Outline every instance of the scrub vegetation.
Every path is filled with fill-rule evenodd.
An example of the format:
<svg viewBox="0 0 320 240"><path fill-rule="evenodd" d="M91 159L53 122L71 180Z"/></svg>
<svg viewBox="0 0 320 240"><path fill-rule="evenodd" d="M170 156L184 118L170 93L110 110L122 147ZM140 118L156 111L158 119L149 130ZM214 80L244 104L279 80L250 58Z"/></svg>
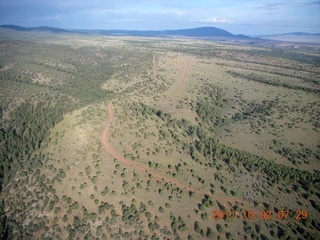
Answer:
<svg viewBox="0 0 320 240"><path fill-rule="evenodd" d="M12 30L0 29L0 172L1 188L0 209L1 219L0 238L17 239L276 239L319 239L320 181L319 163L320 159L320 136L319 132L320 106L320 48L316 45L277 45L221 42L190 39L63 34L28 32L21 34ZM228 212L228 218L213 218L216 211ZM267 219L267 213L271 212L271 219ZM288 216L281 215L288 209Z"/></svg>

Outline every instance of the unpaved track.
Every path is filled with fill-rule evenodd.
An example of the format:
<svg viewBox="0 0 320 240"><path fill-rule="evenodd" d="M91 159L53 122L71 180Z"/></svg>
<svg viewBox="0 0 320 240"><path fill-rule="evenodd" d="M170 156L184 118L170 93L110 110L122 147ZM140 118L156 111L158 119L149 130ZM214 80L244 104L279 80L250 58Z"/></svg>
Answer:
<svg viewBox="0 0 320 240"><path fill-rule="evenodd" d="M190 65L190 60L187 60L186 64L185 65L182 73L179 79L177 93L178 96L181 96L182 92L182 89L184 84L188 69Z"/></svg>
<svg viewBox="0 0 320 240"><path fill-rule="evenodd" d="M151 174L155 180L162 180L168 183L175 185L181 189L185 189L185 190L194 192L201 195L206 195L210 196L215 199L222 202L230 202L234 203L238 201L240 199L236 198L224 198L193 188L186 185L176 180L169 178L166 176L164 176L159 173L152 171L147 167L139 165L135 162L124 157L111 147L109 143L109 135L111 123L113 123L115 118L114 115L112 102L111 101L108 105L108 112L109 116L107 120L107 122L102 134L101 140L105 150L120 162L138 171L145 173Z"/></svg>
<svg viewBox="0 0 320 240"><path fill-rule="evenodd" d="M153 76L155 82L156 80L157 73L156 60L155 55L153 53Z"/></svg>
<svg viewBox="0 0 320 240"><path fill-rule="evenodd" d="M196 192L203 195L206 194L206 193L190 187L171 179L156 172L152 171L150 171L147 167L139 165L131 160L128 159L124 157L117 152L110 146L109 141L109 136L110 126L114 119L113 106L111 102L108 105L108 109L109 117L105 128L103 132L102 139L102 143L106 151L109 153L120 162L132 167L137 170L141 172L143 172L151 174L155 179L159 180L163 180L169 183L171 183L175 185L180 188L190 191Z"/></svg>

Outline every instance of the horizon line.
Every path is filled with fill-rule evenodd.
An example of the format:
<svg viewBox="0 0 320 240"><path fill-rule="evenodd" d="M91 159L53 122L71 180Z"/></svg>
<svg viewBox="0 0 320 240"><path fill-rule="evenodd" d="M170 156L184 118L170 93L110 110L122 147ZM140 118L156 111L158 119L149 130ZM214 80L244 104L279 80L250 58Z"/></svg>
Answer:
<svg viewBox="0 0 320 240"><path fill-rule="evenodd" d="M320 32L303 32L299 31L291 32L275 33L263 35L250 35L239 33L241 34L234 34L231 32L222 28L217 27L213 26L203 26L187 28L164 29L159 30L149 29L142 30L134 29L120 29L112 28L114 29L94 28L70 28L56 27L48 25L28 26L19 25L13 24L1 24L0 27L9 26L14 26L23 28L27 29L38 28L48 28L59 29L67 31L78 30L89 30L96 31L100 30L105 31L135 31L139 32L150 31L158 32L165 31L186 30L194 29L207 28L213 28L222 30L230 33L236 36L238 35L255 36L265 36L274 35L295 34L299 33L308 34L316 34L314 35L320 34Z"/></svg>

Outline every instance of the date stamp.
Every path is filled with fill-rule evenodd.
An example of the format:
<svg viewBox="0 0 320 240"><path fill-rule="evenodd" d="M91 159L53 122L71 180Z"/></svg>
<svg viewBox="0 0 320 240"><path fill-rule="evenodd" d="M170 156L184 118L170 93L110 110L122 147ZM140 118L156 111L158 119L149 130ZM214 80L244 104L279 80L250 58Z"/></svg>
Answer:
<svg viewBox="0 0 320 240"><path fill-rule="evenodd" d="M244 210L240 212L233 210L227 211L229 210L213 210L212 213L213 214L212 219L218 220L221 219L229 219L227 218L236 219L259 219L270 220L274 219L280 220L291 219L302 220L306 220L308 216L308 212L305 210L299 210L293 211L284 209L284 210L273 211L269 210L262 210L258 211L250 210Z"/></svg>

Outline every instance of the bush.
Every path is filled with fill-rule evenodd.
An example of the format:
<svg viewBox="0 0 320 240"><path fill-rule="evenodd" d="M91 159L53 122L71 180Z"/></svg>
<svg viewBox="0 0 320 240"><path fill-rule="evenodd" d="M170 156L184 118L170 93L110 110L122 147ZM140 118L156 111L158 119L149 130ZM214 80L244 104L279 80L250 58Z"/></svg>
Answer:
<svg viewBox="0 0 320 240"><path fill-rule="evenodd" d="M68 220L68 219L67 215L63 215L65 216L61 219L65 222L69 221Z"/></svg>
<svg viewBox="0 0 320 240"><path fill-rule="evenodd" d="M78 209L79 207L79 206L78 202L76 202L72 205L72 209Z"/></svg>
<svg viewBox="0 0 320 240"><path fill-rule="evenodd" d="M66 177L66 174L63 169L59 169L59 172L58 177L62 179Z"/></svg>

